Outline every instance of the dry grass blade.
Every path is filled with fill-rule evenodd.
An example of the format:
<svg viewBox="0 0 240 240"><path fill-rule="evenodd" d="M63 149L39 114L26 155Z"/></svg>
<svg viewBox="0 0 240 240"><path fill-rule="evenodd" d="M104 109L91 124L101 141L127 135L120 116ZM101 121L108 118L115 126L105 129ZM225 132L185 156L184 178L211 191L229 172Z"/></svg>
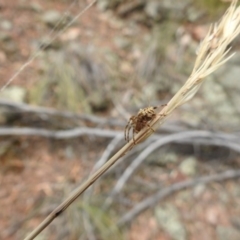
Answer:
<svg viewBox="0 0 240 240"><path fill-rule="evenodd" d="M31 233L25 238L26 240L33 239L44 229L72 203L76 199L100 177L104 173L120 158L124 155L138 143L149 137L153 133L153 129L157 129L165 120L169 116L171 112L179 106L188 101L193 97L203 82L205 77L213 72L228 60L232 56L226 57L229 51L228 48L232 41L240 32L240 7L236 8L237 0L234 0L218 24L216 24L210 28L209 32L201 44L198 53L195 65L191 75L182 88L178 91L164 108L157 115L149 124L151 126L147 126L140 131L135 137L135 141L132 140L120 149L115 155L93 174L90 177L87 181L80 186L60 205Z"/></svg>
<svg viewBox="0 0 240 240"><path fill-rule="evenodd" d="M211 26L207 35L201 43L197 53L197 58L192 72L190 76L186 82L182 87L169 102L165 108L159 113L157 117L150 125L155 129L159 127L170 113L179 106L185 103L191 99L195 94L207 76L219 68L223 64L230 59L233 55L228 56L230 49L230 45L233 40L240 32L240 7L236 7L237 1L238 0L234 0L220 21L212 26ZM148 130L148 135L152 134Z"/></svg>

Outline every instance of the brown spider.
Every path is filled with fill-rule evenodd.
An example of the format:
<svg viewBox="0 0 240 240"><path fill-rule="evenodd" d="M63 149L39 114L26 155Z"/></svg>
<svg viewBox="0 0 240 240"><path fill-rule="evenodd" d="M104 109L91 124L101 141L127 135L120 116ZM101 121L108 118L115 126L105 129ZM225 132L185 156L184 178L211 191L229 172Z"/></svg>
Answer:
<svg viewBox="0 0 240 240"><path fill-rule="evenodd" d="M145 126L148 126L154 131L149 125L148 123L156 117L156 114L155 109L157 109L157 107L145 107L147 108L140 109L137 115L133 116L131 116L125 128L125 139L128 143L130 139L129 135L131 128L132 130L132 132L134 144L136 144L135 141L135 134L136 134L142 130Z"/></svg>

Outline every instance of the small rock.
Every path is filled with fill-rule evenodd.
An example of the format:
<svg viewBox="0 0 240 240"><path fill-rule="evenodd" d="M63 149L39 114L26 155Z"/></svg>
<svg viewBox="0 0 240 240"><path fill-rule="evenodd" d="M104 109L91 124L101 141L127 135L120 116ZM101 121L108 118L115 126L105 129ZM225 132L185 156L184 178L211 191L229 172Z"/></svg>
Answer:
<svg viewBox="0 0 240 240"><path fill-rule="evenodd" d="M10 86L12 87L5 88L0 94L0 98L5 99L11 100L15 102L21 103L22 101L23 103L26 95L26 89L23 88L18 86Z"/></svg>
<svg viewBox="0 0 240 240"><path fill-rule="evenodd" d="M165 205L167 206L156 208L155 213L157 221L160 225L171 237L171 239L176 240L187 240L186 231L182 223L181 222L178 211L174 206L170 205Z"/></svg>
<svg viewBox="0 0 240 240"><path fill-rule="evenodd" d="M60 12L54 10L50 10L50 11L45 12L42 17L42 21L49 26L52 27L56 26L61 20L62 18L62 16Z"/></svg>
<svg viewBox="0 0 240 240"><path fill-rule="evenodd" d="M104 11L108 9L112 9L116 7L122 0L98 0L97 2L97 6L99 10Z"/></svg>
<svg viewBox="0 0 240 240"><path fill-rule="evenodd" d="M30 3L30 6L31 10L35 11L33 12L38 12L39 13L43 11L43 7L42 9L41 5L39 5L39 4L35 2L36 3Z"/></svg>
<svg viewBox="0 0 240 240"><path fill-rule="evenodd" d="M145 12L147 16L152 18L153 19L157 21L162 19L163 18L163 14L160 2L154 1L149 1L146 6L145 8Z"/></svg>
<svg viewBox="0 0 240 240"><path fill-rule="evenodd" d="M13 25L10 21L6 20L1 20L0 22L0 26L2 30L11 30L13 26Z"/></svg>
<svg viewBox="0 0 240 240"><path fill-rule="evenodd" d="M177 0L179 1L171 0L162 0L160 1L154 0L150 1L147 1L146 8L145 6L145 11L146 15L156 21L158 21L167 18L167 19L171 19L171 21L178 21L186 18L185 14L185 10L188 6L189 0Z"/></svg>
<svg viewBox="0 0 240 240"><path fill-rule="evenodd" d="M174 153L167 153L163 154L160 158L159 156L159 152L156 151L156 153L151 154L148 159L152 162L156 162L156 164L159 164L164 166L169 164L172 163L176 163L178 160L178 156Z"/></svg>
<svg viewBox="0 0 240 240"><path fill-rule="evenodd" d="M180 164L179 168L182 173L186 175L191 176L195 175L197 170L197 161L194 157L190 157L186 159Z"/></svg>
<svg viewBox="0 0 240 240"><path fill-rule="evenodd" d="M204 193L206 189L206 185L203 184L200 184L196 185L193 189L193 196L196 198L200 198L200 196Z"/></svg>
<svg viewBox="0 0 240 240"><path fill-rule="evenodd" d="M109 7L109 1L105 0L101 0L97 1L97 6L100 11L106 11Z"/></svg>
<svg viewBox="0 0 240 240"><path fill-rule="evenodd" d="M91 94L90 106L91 105L93 111L98 112L104 111L107 110L108 106L109 106L109 102L107 100L106 95L104 98L102 94L103 93L93 92Z"/></svg>
<svg viewBox="0 0 240 240"><path fill-rule="evenodd" d="M168 163L176 163L178 160L178 156L174 153L168 153L164 154L164 155L162 159L163 162Z"/></svg>
<svg viewBox="0 0 240 240"><path fill-rule="evenodd" d="M70 15L66 16L65 14L63 17L62 13L59 12L54 10L50 10L50 11L45 12L41 18L44 23L50 27L58 27L56 28L60 29L67 25L70 20L71 22L71 18L72 19Z"/></svg>

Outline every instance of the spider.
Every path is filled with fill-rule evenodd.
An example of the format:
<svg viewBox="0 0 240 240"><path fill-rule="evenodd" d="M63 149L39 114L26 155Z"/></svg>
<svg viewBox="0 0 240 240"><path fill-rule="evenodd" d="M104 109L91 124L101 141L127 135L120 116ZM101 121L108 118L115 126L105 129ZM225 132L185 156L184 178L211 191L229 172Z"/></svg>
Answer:
<svg viewBox="0 0 240 240"><path fill-rule="evenodd" d="M131 128L134 142L134 144L136 144L135 139L135 134L136 134L142 130L145 126L148 126L154 131L149 125L148 123L156 117L156 114L155 109L157 109L157 107L145 107L147 108L140 109L137 115L133 116L131 116L125 128L125 139L128 143L130 139L129 135Z"/></svg>

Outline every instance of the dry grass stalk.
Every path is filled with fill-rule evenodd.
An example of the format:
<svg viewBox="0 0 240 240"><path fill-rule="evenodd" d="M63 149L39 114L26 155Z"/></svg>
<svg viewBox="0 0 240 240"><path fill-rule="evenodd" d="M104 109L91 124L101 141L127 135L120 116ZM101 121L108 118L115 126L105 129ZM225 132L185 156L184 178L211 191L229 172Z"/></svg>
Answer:
<svg viewBox="0 0 240 240"><path fill-rule="evenodd" d="M233 56L233 54L229 56L228 55L230 48L229 46L234 39L240 32L240 7L236 8L237 0L234 0L222 18L219 22L211 26L207 35L202 42L199 47L197 54L197 58L192 72L190 76L186 82L178 92L174 96L169 102L165 108L160 112L155 120L151 125L156 129L163 121L174 109L190 100L195 94L207 76L216 70Z"/></svg>
<svg viewBox="0 0 240 240"><path fill-rule="evenodd" d="M237 0L234 0L222 18L218 23L211 26L207 35L200 45L197 55L197 58L192 73L189 78L183 86L173 97L163 109L159 112L154 120L149 124L151 128L148 126L141 130L135 137L135 143L139 143L148 137L153 133L152 129L157 129L172 112L174 109L188 101L194 96L203 82L205 77L213 72L232 57L232 55L228 55L230 49L229 46L233 40L240 32L240 7L237 7ZM93 174L90 177L87 181L80 186L39 225L36 229L25 238L25 240L33 239L58 216L76 199L117 161L121 157L134 147L134 142L132 140L124 146L107 162Z"/></svg>

